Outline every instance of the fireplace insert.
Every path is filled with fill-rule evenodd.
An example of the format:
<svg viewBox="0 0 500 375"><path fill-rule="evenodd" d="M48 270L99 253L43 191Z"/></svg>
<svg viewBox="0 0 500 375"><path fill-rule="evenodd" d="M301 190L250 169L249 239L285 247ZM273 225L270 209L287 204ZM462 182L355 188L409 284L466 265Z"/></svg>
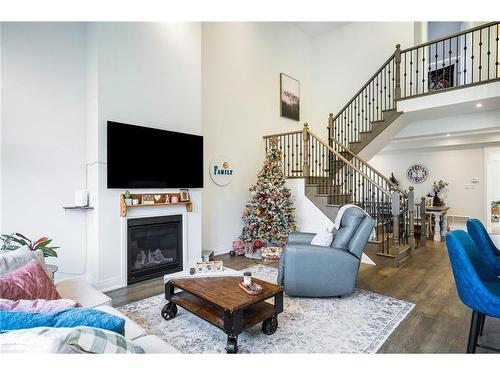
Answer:
<svg viewBox="0 0 500 375"><path fill-rule="evenodd" d="M170 215L168 216L154 217L131 219L127 220L127 250L128 254L127 258L128 284L131 284L164 275L164 274L182 271L182 215Z"/></svg>

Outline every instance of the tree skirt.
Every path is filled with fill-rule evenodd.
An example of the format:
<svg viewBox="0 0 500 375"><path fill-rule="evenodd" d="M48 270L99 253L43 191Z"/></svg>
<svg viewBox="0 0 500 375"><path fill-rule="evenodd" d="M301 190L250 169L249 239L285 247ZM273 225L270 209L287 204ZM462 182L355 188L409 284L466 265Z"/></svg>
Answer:
<svg viewBox="0 0 500 375"><path fill-rule="evenodd" d="M413 308L414 304L405 301L359 289L352 296L339 298L300 298L284 297L284 312L278 315L279 325L278 330L271 337L262 333L260 324L245 331L238 337L239 353L375 353L394 330ZM157 335L184 353L225 353L225 348L227 336L219 329L179 307L177 316L172 320L166 321L160 316L160 312L165 303L163 294L120 307L120 311L139 324L150 334ZM263 264L248 269L254 277L273 282L277 281L277 269Z"/></svg>

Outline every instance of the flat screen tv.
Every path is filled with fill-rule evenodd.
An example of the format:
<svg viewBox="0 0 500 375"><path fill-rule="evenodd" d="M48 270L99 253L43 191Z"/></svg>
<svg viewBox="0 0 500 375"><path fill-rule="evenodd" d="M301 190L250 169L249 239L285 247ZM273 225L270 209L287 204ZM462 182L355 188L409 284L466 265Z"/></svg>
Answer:
<svg viewBox="0 0 500 375"><path fill-rule="evenodd" d="M109 121L107 125L107 188L203 188L203 137L199 136Z"/></svg>

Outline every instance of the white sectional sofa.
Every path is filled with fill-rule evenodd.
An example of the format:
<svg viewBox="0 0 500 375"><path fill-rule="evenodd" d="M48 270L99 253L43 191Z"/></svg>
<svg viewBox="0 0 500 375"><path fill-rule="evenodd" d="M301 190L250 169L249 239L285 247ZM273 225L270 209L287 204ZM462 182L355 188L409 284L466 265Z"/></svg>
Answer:
<svg viewBox="0 0 500 375"><path fill-rule="evenodd" d="M180 353L177 349L160 338L153 335L147 335L144 329L136 323L112 307L111 298L100 292L84 281L80 279L68 279L56 283L57 290L61 297L77 301L84 307L97 309L123 318L125 321L125 337L143 348L146 353Z"/></svg>

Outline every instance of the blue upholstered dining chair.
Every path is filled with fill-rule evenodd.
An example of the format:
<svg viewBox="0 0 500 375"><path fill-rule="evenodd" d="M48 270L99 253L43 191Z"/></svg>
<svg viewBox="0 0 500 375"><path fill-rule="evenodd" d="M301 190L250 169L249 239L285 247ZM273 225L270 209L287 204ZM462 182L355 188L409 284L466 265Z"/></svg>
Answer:
<svg viewBox="0 0 500 375"><path fill-rule="evenodd" d="M455 281L458 294L462 302L467 306L472 309L472 314L467 349L467 353L475 353L477 347L498 352L500 350L482 344L478 345L478 339L485 316L500 318L500 280L472 239L465 231L459 230L455 230L448 233L446 237L446 242L450 261Z"/></svg>
<svg viewBox="0 0 500 375"><path fill-rule="evenodd" d="M500 275L500 250L496 247L486 229L482 223L477 219L471 219L467 221L467 230L469 234L480 251L495 273L496 275Z"/></svg>

